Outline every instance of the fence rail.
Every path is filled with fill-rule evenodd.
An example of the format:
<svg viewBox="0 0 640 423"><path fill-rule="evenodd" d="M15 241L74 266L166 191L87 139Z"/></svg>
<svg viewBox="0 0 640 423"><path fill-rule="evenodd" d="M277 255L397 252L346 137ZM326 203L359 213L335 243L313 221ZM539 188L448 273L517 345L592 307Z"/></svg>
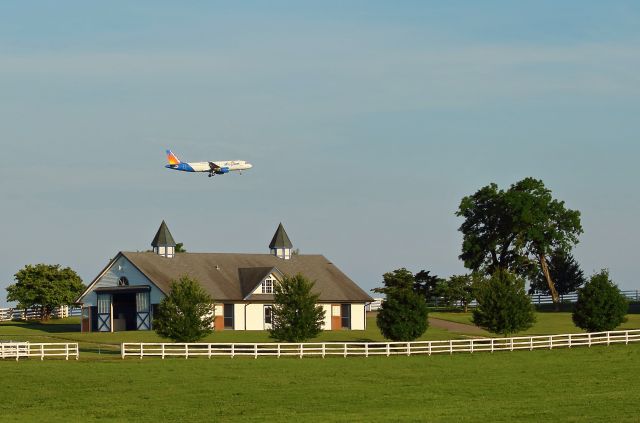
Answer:
<svg viewBox="0 0 640 423"><path fill-rule="evenodd" d="M11 308L0 308L0 321L21 320L38 320L42 318L42 311L38 308L23 309ZM52 317L59 318L63 318L73 316L81 316L81 307L65 306L54 308L52 313Z"/></svg>
<svg viewBox="0 0 640 423"><path fill-rule="evenodd" d="M339 343L332 342L322 343L235 343L231 344L219 343L121 343L121 358L136 357L141 359L145 357L185 357L251 357L255 358L268 356L275 357L300 357L355 356L428 355L441 353L482 352L546 349L620 343L640 342L640 329L635 330L553 335L506 338L484 338L438 341L400 342L381 342L361 343L357 342Z"/></svg>
<svg viewBox="0 0 640 423"><path fill-rule="evenodd" d="M532 304L536 305L553 304L553 299L551 295L535 294L529 294L529 297ZM628 301L640 302L640 290L622 290L620 291ZM577 302L578 296L577 292L559 295L559 299L561 303L564 302L573 303ZM446 301L442 297L433 299L428 302L428 306L441 306L446 304ZM374 301L374 303L371 303L369 312L379 309L380 304ZM477 306L477 301L473 300L467 305L472 308ZM455 302L453 306L462 306L461 302Z"/></svg>
<svg viewBox="0 0 640 423"><path fill-rule="evenodd" d="M550 295L532 294L531 293L530 297L533 304L552 304L553 300ZM630 301L640 301L640 290L621 290L620 292ZM569 302L574 303L577 301L578 295L576 292L567 294L560 295L560 302Z"/></svg>
<svg viewBox="0 0 640 423"><path fill-rule="evenodd" d="M21 358L40 358L40 359L56 357L67 360L71 357L78 360L79 356L79 352L78 343L41 343L19 342L0 342L0 358L3 359L11 358L17 361Z"/></svg>

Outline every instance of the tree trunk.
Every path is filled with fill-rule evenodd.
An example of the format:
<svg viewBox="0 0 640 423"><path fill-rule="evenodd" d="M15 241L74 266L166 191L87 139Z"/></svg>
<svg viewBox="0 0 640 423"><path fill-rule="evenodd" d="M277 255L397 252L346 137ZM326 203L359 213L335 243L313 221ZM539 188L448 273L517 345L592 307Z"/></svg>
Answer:
<svg viewBox="0 0 640 423"><path fill-rule="evenodd" d="M545 254L539 254L539 259L542 270L550 290L552 298L556 311L559 311L559 296L554 283L551 277L546 260Z"/></svg>

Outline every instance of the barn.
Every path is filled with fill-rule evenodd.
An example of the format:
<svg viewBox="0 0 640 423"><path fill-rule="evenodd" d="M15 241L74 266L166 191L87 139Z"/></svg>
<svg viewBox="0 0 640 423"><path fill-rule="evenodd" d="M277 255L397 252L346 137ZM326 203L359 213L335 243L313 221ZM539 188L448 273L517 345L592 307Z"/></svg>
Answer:
<svg viewBox="0 0 640 423"><path fill-rule="evenodd" d="M153 314L161 300L169 293L171 282L185 275L197 280L201 285L215 300L215 330L264 330L270 328L273 303L273 288L283 276L301 274L315 282L314 290L319 296L318 302L325 311L324 330L364 330L366 326L366 305L372 301L371 297L329 260L325 256L297 254L282 224L279 225L269 245L269 254L176 252L176 242L163 220L151 244L153 250L146 252L119 252L97 276L76 301L82 306L82 319L81 328L83 332L109 332L131 330L153 330Z"/></svg>

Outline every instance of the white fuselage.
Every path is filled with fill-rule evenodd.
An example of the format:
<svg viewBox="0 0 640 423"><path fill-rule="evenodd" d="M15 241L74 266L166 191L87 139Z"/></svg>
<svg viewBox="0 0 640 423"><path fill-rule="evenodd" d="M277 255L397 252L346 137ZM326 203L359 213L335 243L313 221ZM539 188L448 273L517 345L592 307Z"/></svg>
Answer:
<svg viewBox="0 0 640 423"><path fill-rule="evenodd" d="M229 171L239 171L246 170L252 168L252 165L245 161L239 160L234 160L230 161L219 161L211 162L220 168L228 168ZM209 172L211 169L210 162L192 162L186 163L196 172Z"/></svg>

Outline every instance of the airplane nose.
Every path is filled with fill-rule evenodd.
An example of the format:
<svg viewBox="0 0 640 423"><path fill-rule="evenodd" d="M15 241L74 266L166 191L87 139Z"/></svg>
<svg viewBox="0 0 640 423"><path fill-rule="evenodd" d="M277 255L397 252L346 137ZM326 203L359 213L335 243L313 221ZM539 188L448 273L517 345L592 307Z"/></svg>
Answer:
<svg viewBox="0 0 640 423"><path fill-rule="evenodd" d="M253 167L253 165L249 163L247 165L249 169Z"/></svg>

